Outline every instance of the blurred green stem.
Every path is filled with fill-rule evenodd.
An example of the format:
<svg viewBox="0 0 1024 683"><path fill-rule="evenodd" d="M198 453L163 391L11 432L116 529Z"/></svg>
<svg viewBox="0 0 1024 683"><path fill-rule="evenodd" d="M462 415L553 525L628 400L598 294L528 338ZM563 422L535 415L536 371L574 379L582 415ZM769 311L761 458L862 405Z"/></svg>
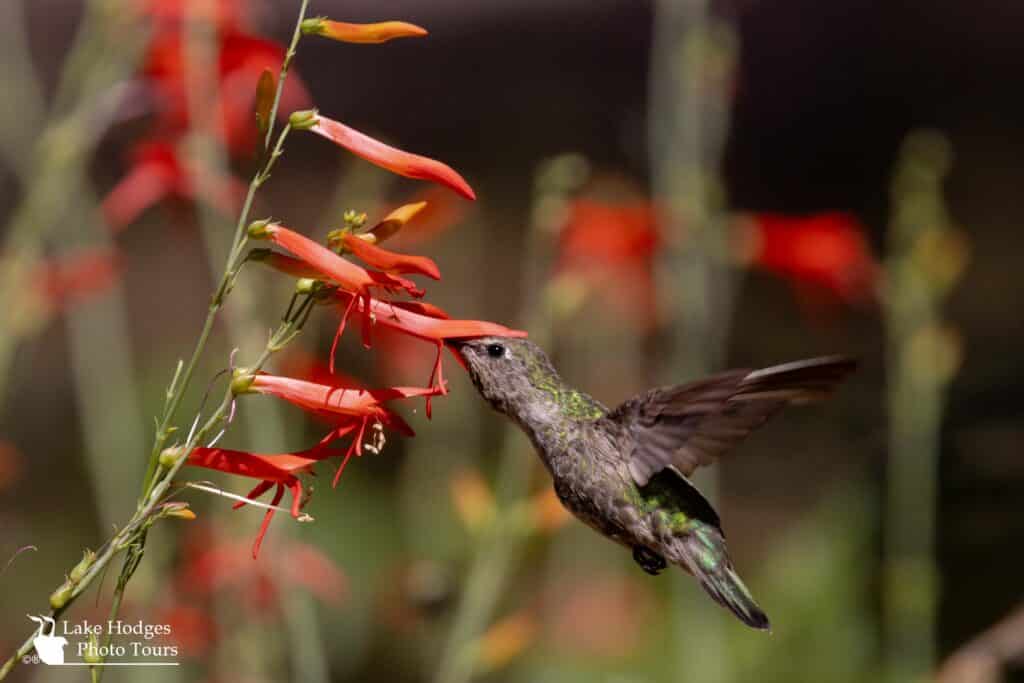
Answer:
<svg viewBox="0 0 1024 683"><path fill-rule="evenodd" d="M942 324L942 306L966 259L965 246L951 227L942 196L942 183L951 161L948 142L939 134L922 132L908 136L892 185L892 208L885 268L886 280L884 302L887 342L889 442L885 523L884 527L885 549L883 598L886 681L925 680L935 666L936 610L939 578L935 558L936 515L941 421L948 385L955 374L960 352L956 333Z"/></svg>
<svg viewBox="0 0 1024 683"><path fill-rule="evenodd" d="M204 180L199 169L215 179L230 177L229 160L223 143L217 139L217 109L209 106L215 99L218 86L216 69L209 68L220 61L218 38L210 22L193 21L186 27L185 64L190 125L186 151L197 163L193 177L194 187L201 187ZM287 648L295 678L310 683L325 683L328 679L323 643L312 598L304 594L296 594L283 614L291 646ZM263 302L269 301L257 289L262 283L256 282L233 292L232 307L223 310L229 347L246 350L253 340L259 340L264 334L261 321L265 319ZM275 452L285 446L285 427L282 407L278 402L263 405L259 416L246 412L241 415L250 447ZM197 212L210 269L214 272L227 257L220 217L215 212L200 203ZM269 125L261 154L268 154L273 130ZM238 672L233 662L223 673L229 677ZM205 4L206 0L190 0L193 6ZM279 101L281 89L276 89L275 106ZM294 43L287 54L294 56ZM289 533L292 527L286 527L281 533ZM282 80L288 69L284 64Z"/></svg>
<svg viewBox="0 0 1024 683"><path fill-rule="evenodd" d="M736 49L736 34L728 24L711 16L710 0L658 0L655 5L654 40L652 51L650 122L650 154L655 198L663 208L662 228L668 245L659 278L664 309L676 322L666 367L655 368L656 376L678 382L696 379L721 367L727 348L728 329L732 311L732 280L728 259L724 192L717 175L729 114L729 93ZM704 599L690 579L676 572L672 577L672 625L669 639L677 658L667 677L675 682L685 676L707 683L727 680L723 617L717 607ZM712 501L718 496L716 472L701 472L698 483Z"/></svg>

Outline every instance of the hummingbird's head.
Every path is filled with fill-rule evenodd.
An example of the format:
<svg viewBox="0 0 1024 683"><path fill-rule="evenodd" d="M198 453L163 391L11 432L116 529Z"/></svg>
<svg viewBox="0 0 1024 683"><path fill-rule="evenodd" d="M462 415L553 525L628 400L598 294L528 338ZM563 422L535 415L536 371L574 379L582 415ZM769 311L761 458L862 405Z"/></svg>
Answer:
<svg viewBox="0 0 1024 683"><path fill-rule="evenodd" d="M501 412L514 416L518 415L522 403L533 401L540 386L558 381L558 376L544 352L535 344L527 339L491 336L460 340L451 340L446 343L462 360L474 384L484 399Z"/></svg>

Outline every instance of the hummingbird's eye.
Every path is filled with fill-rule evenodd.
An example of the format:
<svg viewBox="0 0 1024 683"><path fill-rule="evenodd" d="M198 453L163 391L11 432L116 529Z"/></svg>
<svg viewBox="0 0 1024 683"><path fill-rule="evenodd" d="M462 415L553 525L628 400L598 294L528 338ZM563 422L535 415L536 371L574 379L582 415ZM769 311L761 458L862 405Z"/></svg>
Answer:
<svg viewBox="0 0 1024 683"><path fill-rule="evenodd" d="M505 347L500 344L494 343L486 345L486 351L488 355L493 358L497 358L502 357L505 353Z"/></svg>

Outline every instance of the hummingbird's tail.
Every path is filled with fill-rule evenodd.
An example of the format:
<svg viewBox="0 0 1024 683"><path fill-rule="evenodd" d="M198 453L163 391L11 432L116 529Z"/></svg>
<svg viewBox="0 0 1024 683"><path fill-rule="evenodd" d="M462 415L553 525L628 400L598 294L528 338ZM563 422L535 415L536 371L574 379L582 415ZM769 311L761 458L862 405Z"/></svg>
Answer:
<svg viewBox="0 0 1024 683"><path fill-rule="evenodd" d="M760 630L770 630L770 623L768 617L755 601L750 592L736 572L728 556L723 535L713 526L697 521L689 532L680 538L677 547L681 552L681 562L700 582L705 591L718 603L728 609L747 625Z"/></svg>

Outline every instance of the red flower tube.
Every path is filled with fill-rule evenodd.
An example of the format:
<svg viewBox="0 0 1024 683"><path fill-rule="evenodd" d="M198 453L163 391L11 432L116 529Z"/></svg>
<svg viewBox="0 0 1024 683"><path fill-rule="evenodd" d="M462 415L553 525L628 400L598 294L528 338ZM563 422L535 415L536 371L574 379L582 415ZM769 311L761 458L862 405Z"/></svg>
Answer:
<svg viewBox="0 0 1024 683"><path fill-rule="evenodd" d="M303 111L292 114L291 121L294 128L307 129L335 143L371 163L401 176L438 183L447 187L469 200L475 200L475 192L460 174L442 162L392 147L346 125L318 114L314 111Z"/></svg>

